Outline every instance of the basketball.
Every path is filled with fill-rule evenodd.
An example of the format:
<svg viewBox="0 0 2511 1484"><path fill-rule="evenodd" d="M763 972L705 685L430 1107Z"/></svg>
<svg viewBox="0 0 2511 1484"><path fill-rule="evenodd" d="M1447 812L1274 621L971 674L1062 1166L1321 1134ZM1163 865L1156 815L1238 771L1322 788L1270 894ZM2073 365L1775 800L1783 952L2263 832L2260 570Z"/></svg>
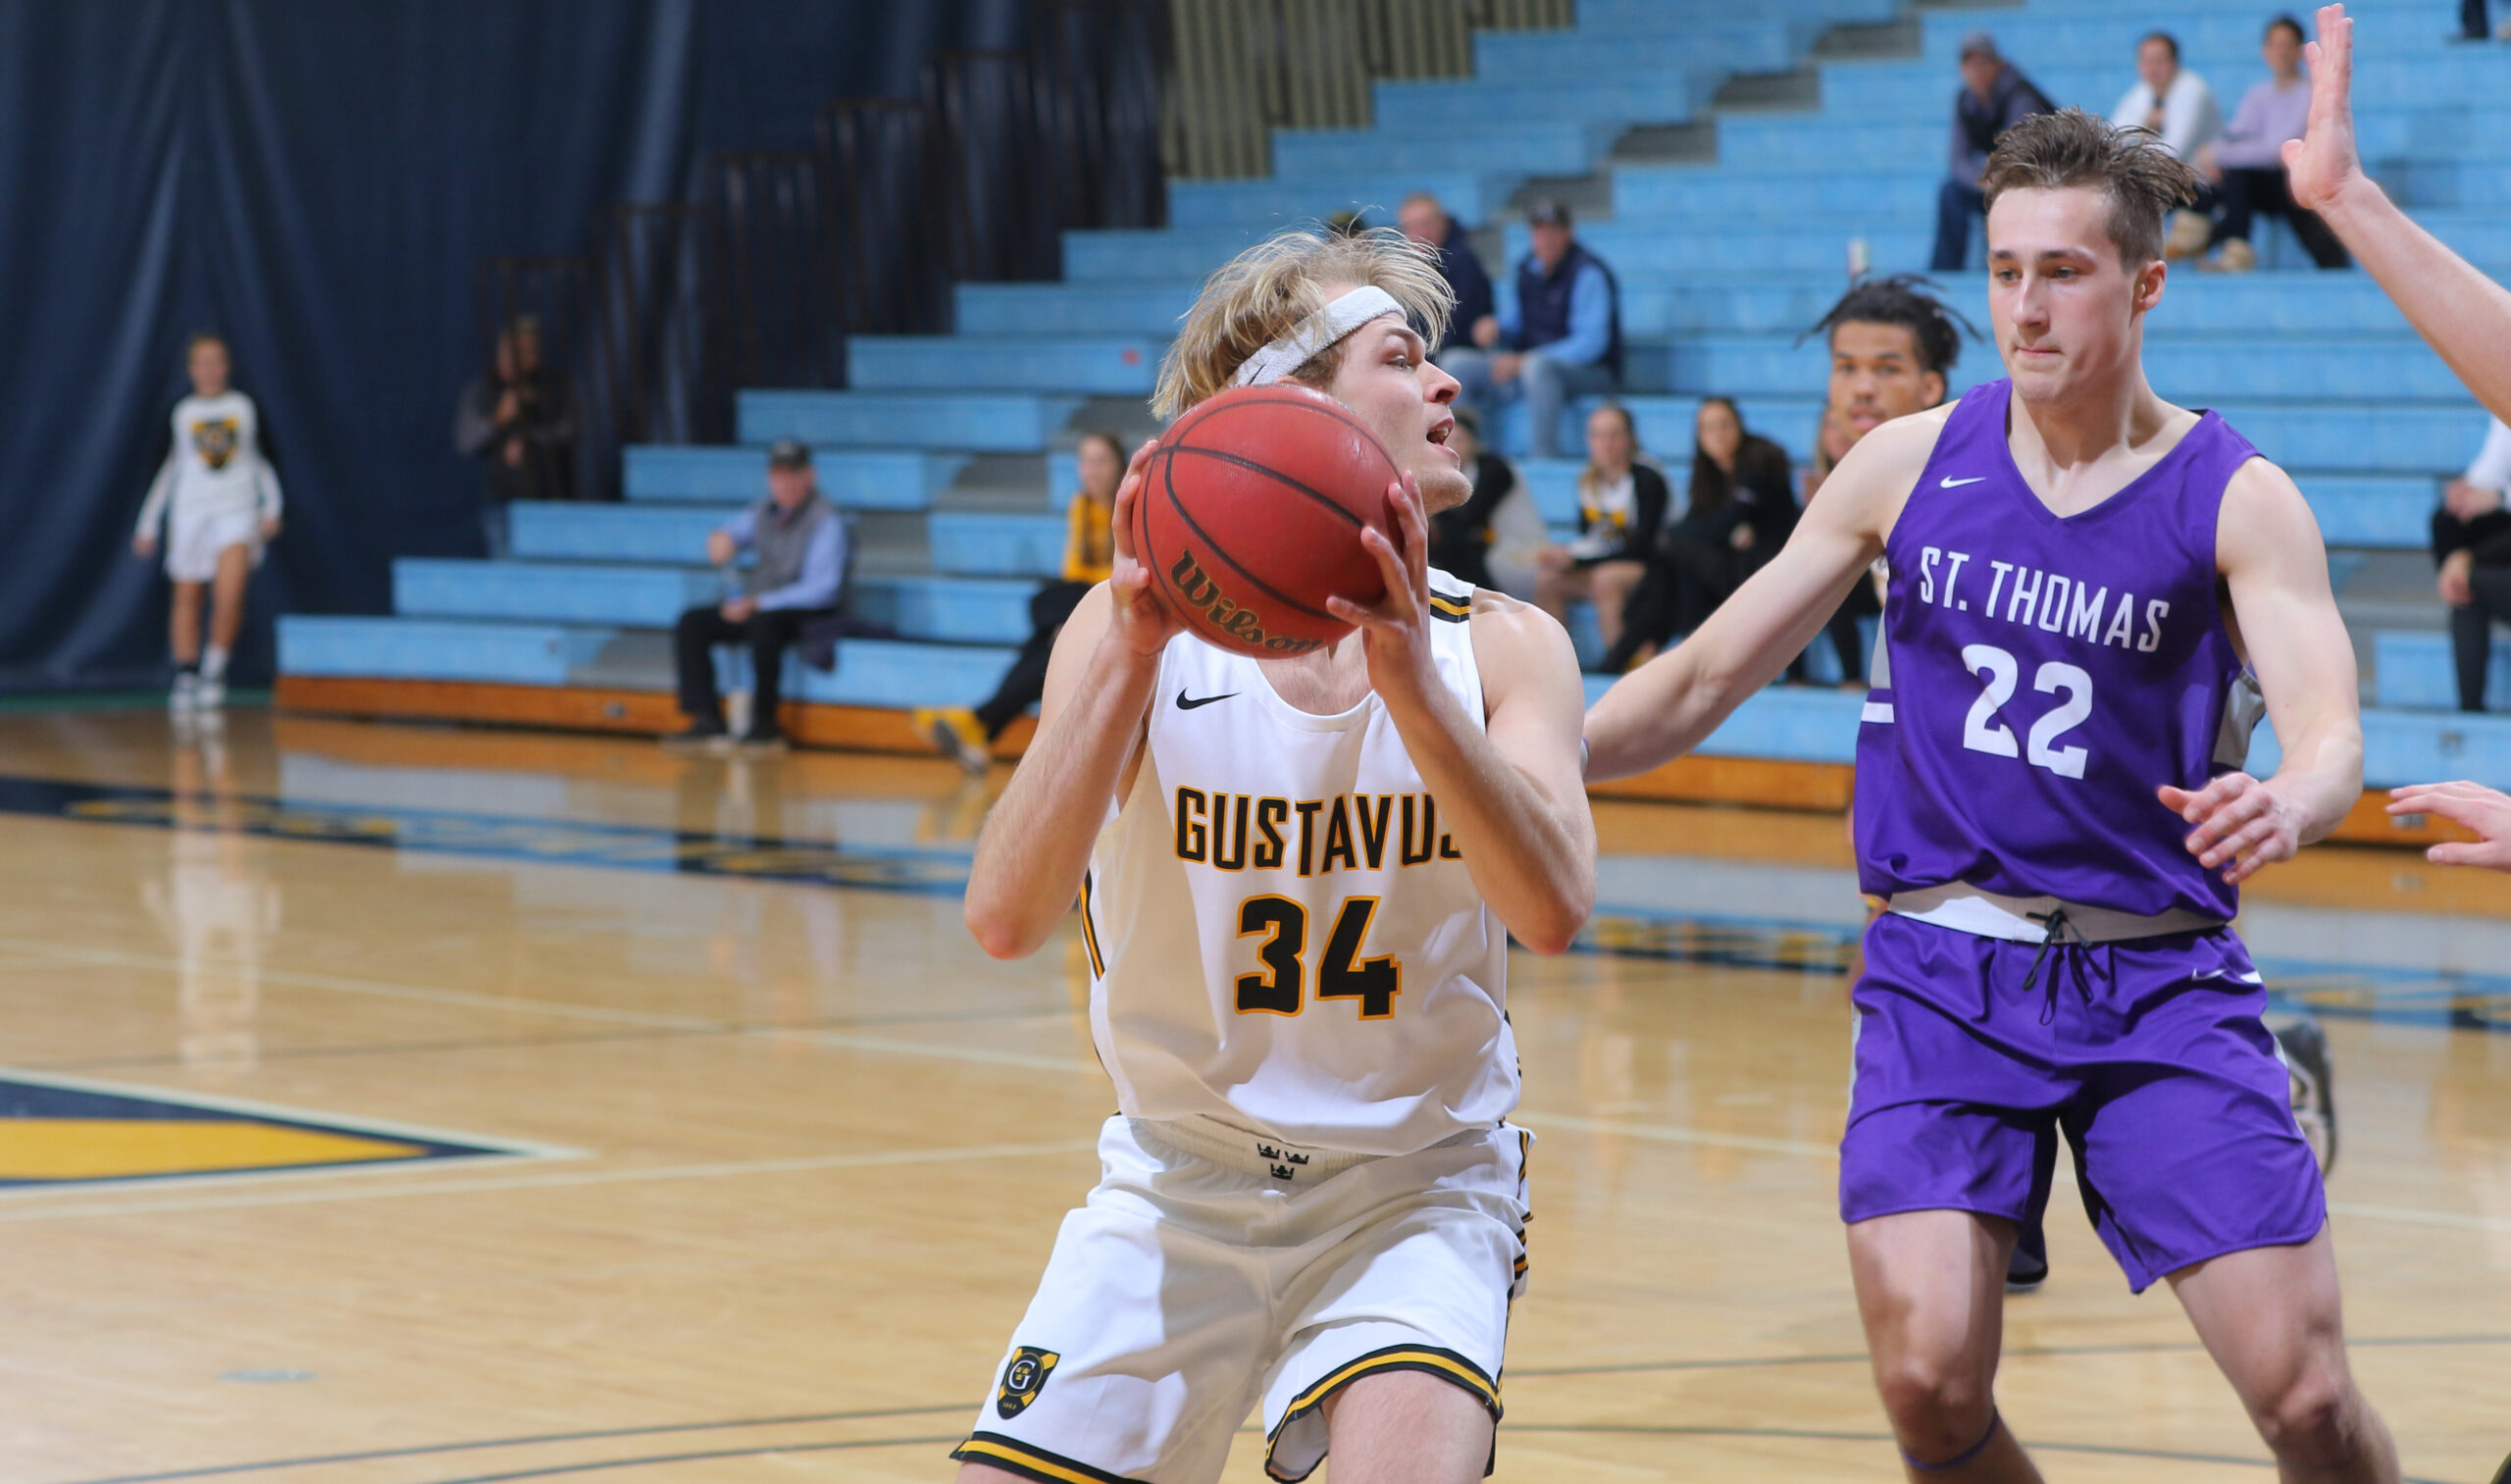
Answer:
<svg viewBox="0 0 2511 1484"><path fill-rule="evenodd" d="M1257 656L1291 656L1332 643L1351 629L1326 607L1331 595L1368 604L1385 596L1382 573L1359 539L1364 525L1393 537L1385 491L1400 474L1380 440L1333 398L1300 386L1276 384L1224 391L1179 417L1158 439L1135 509L1134 536L1138 557L1153 575L1155 588L1187 627L1217 647Z"/></svg>

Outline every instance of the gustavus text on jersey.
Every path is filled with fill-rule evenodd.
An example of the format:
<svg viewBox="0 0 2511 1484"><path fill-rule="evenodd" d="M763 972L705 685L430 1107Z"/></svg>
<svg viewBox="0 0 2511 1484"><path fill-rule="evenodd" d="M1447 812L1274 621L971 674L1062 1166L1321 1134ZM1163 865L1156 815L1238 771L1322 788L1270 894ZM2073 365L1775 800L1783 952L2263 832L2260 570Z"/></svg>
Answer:
<svg viewBox="0 0 2511 1484"><path fill-rule="evenodd" d="M1432 794L1339 794L1315 800L1212 792L1180 786L1171 800L1177 858L1224 871L1258 870L1295 871L1299 877L1326 875L1338 870L1380 870L1462 859L1451 839L1440 832Z"/></svg>

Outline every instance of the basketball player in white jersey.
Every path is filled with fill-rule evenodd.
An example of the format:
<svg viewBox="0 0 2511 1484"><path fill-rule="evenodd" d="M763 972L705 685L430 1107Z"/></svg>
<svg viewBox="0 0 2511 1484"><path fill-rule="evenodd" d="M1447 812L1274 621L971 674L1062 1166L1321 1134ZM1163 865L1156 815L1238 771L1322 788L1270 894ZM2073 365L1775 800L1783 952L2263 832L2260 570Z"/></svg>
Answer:
<svg viewBox="0 0 2511 1484"><path fill-rule="evenodd" d="M2283 146L2290 186L2296 205L2318 213L2477 397L2496 416L2511 417L2511 294L2404 214L2363 171L2354 136L2350 105L2352 22L2339 3L2318 11L2320 39L2306 49L2313 92L2304 138ZM2479 841L2438 844L2427 852L2434 862L2511 870L2511 796L2470 781L2399 789L2389 808L2391 815L2437 813L2477 833Z"/></svg>
<svg viewBox="0 0 2511 1484"><path fill-rule="evenodd" d="M1248 250L1206 283L1163 368L1154 408L1169 417L1229 386L1290 381L1330 393L1379 435L1403 476L1388 494L1399 541L1366 535L1389 590L1377 604L1332 603L1358 631L1315 654L1257 661L1206 646L1162 607L1128 537L1147 463L1139 452L1115 501L1115 574L1084 600L1056 642L1035 740L981 838L966 897L967 923L990 954L1016 958L1045 943L1078 898L1093 974L1093 1033L1120 1103L1101 1135L1102 1182L1066 1221L959 1458L962 1484L1008 1479L1203 1484L1218 1478L1235 1430L1260 1405L1272 1478L1304 1479L1332 1452L1336 1484L1465 1484L1489 1469L1509 1305L1524 1274L1525 1135L1506 1123L1520 1085L1504 998L1509 936L1541 953L1563 950L1593 905L1595 838L1579 776L1581 686L1565 633L1538 610L1426 568L1426 513L1461 502L1469 486L1446 440L1457 383L1426 360L1452 305L1431 256L1394 231L1347 236L1281 235Z"/></svg>
<svg viewBox="0 0 2511 1484"><path fill-rule="evenodd" d="M240 628L246 584L264 546L280 530L282 498L278 477L263 454L257 408L250 397L229 385L230 354L222 337L204 333L191 338L186 367L195 390L173 410L171 447L149 489L133 538L133 550L144 559L154 554L165 527L165 569L174 586L169 643L178 670L169 704L178 712L212 711L224 703L226 664ZM210 636L204 647L199 624L203 587L211 588Z"/></svg>

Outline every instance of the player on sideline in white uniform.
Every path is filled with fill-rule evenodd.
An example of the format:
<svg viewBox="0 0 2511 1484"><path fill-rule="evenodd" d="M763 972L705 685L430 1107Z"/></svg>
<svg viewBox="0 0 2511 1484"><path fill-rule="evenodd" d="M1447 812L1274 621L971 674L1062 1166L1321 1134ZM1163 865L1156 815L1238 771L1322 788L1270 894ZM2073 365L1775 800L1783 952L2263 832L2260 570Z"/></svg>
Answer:
<svg viewBox="0 0 2511 1484"><path fill-rule="evenodd" d="M2317 16L2320 38L2305 49L2313 88L2304 137L2282 147L2294 203L2319 214L2468 387L2496 416L2511 418L2511 294L2406 216L2362 170L2350 110L2352 21L2339 3L2322 7ZM2478 833L2480 842L2439 844L2427 852L2434 862L2511 870L2511 796L2472 782L2413 786L2395 792L2390 814L2437 813Z"/></svg>
<svg viewBox="0 0 2511 1484"><path fill-rule="evenodd" d="M1114 576L1086 596L1056 642L1036 738L982 835L965 900L968 926L990 954L1016 958L1043 945L1078 899L1093 971L1092 1028L1121 1107L1101 1133L1101 1183L1066 1221L959 1458L962 1484L1004 1479L1194 1483L1218 1479L1235 1429L1260 1404L1272 1478L1304 1479L1332 1449L1335 1484L1466 1484L1490 1467L1508 1306L1524 1274L1525 1135L1506 1123L1520 1086L1503 985L1509 935L1547 954L1565 948L1593 906L1595 833L1579 776L1582 691L1566 634L1538 610L1426 568L1426 513L1463 501L1468 484L1445 442L1457 382L1427 362L1452 304L1430 255L1383 230L1341 238L1286 233L1247 250L1205 284L1164 365L1154 407L1171 416L1231 385L1288 380L1330 393L1379 435L1403 476L1388 493L1401 545L1366 535L1389 590L1376 605L1332 604L1358 632L1311 655L1260 661L1219 651L1184 631L1156 595L1128 536L1150 450L1138 451L1116 497Z"/></svg>
<svg viewBox="0 0 2511 1484"><path fill-rule="evenodd" d="M195 390L177 404L172 417L172 445L150 487L133 536L133 551L144 560L156 553L161 523L166 531L165 569L174 586L169 643L178 670L169 702L176 712L214 711L224 702L227 662L240 627L247 581L265 546L280 531L282 498L278 477L264 455L256 406L249 396L229 386L231 368L228 344L215 333L194 334L187 348L187 370ZM201 643L200 610L203 586L211 588L212 612L208 643Z"/></svg>

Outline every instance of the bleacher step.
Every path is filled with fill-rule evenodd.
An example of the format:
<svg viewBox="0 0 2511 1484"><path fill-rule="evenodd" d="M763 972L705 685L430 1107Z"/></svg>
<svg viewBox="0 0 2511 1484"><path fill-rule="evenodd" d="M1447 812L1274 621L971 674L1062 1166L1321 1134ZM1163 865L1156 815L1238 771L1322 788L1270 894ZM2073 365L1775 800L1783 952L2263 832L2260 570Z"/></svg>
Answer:
<svg viewBox="0 0 2511 1484"><path fill-rule="evenodd" d="M896 392L757 389L739 392L737 400L739 438L748 444L790 437L812 443L873 448L904 446L921 450L975 451L1038 451L1051 444L1083 401L1082 397L1000 392Z"/></svg>

